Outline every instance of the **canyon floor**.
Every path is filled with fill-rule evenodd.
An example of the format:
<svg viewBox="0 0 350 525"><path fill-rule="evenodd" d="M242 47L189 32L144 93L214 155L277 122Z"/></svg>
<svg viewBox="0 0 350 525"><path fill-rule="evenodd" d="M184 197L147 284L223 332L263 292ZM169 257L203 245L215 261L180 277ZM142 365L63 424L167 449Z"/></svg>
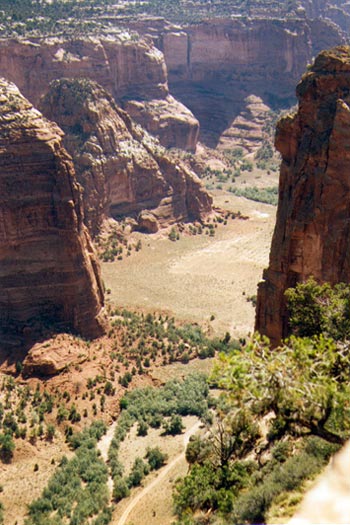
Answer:
<svg viewBox="0 0 350 525"><path fill-rule="evenodd" d="M132 234L141 237L142 249L119 261L103 264L103 277L109 292L107 299L113 305L148 312L166 312L180 321L196 322L202 326L208 334L220 335L228 331L235 337L244 337L254 329L254 308L251 299L256 293L257 284L268 261L269 250L275 219L276 207L236 196L215 184L212 192L216 206L231 212L240 212L243 218L228 219L227 225L218 222L214 235L181 235L178 241L172 242L166 233L151 235ZM142 487L132 491L131 496L116 506L112 524L139 525L169 525L173 522L171 493L175 480L186 473L187 465L183 455L184 449L183 435L176 439L156 436L151 433L146 437L133 439L134 430L125 443L124 456L132 460L139 452L140 447L146 448L156 440L167 453L172 467L149 476ZM39 495L53 473L62 454L70 454L61 432L58 428L52 445L40 439L34 444L19 441L13 462L4 466L0 472L0 481L3 485L2 501L5 508L5 523L23 525L26 505ZM82 385L88 377L104 373L112 365L108 360L111 343L106 337L91 344L75 338L72 344L77 345L77 352L87 351L90 356L84 364L70 367L67 371L45 383L48 388L69 389L69 385ZM195 359L186 365L179 363L151 368L144 378L136 375L134 387L150 383L159 384L176 377L183 377L192 371L209 371L212 361ZM269 187L277 185L277 175L254 171L242 174L236 184L240 187ZM110 423L118 398L107 397L105 411L98 414ZM91 408L80 392L78 397L73 391L78 408L82 411L84 407ZM194 417L186 420L186 433L198 423ZM18 497L18 476L24 481ZM118 396L123 391L117 386ZM100 348L105 348L101 357ZM124 370L121 364L120 375Z"/></svg>
<svg viewBox="0 0 350 525"><path fill-rule="evenodd" d="M110 290L109 300L114 304L128 308L154 312L165 312L180 320L200 323L209 333L221 335L228 331L235 337L243 337L253 330L255 310L250 298L255 296L257 284L268 261L270 243L275 221L276 207L236 196L222 189L214 189L212 193L217 207L241 214L248 219L231 219L225 227L220 223L213 238L206 235L182 236L174 243L165 235L142 236L143 249L125 260L103 264L103 275L106 285ZM145 450L156 440L169 456L168 464L171 468L164 467L160 472L149 477L142 487L132 492L131 496L119 504L113 516L112 525L170 525L174 519L172 512L172 492L176 479L186 474L187 466L183 453L183 436L163 442L164 438L150 434L145 438L137 438L135 428L123 445L124 457L131 461L139 454L140 446ZM163 382L175 377L182 377L194 369L210 369L211 360L195 361L190 366L177 363L156 369L153 377ZM265 175L255 172L246 174L239 182L239 187L254 186L265 187L277 184L277 174ZM191 429L195 422L195 418L189 418L185 430Z"/></svg>
<svg viewBox="0 0 350 525"><path fill-rule="evenodd" d="M196 322L206 327L210 333L221 334L228 331L235 337L245 336L253 330L255 310L250 298L256 295L257 284L261 277L263 269L267 266L271 239L275 221L276 207L236 196L224 189L213 189L214 204L223 209L242 214L246 219L229 220L226 226L219 224L214 237L206 235L182 236L175 242L169 241L167 234L158 234L142 236L142 250L123 260L103 264L103 276L106 286L110 291L109 300L114 304L128 308L138 308L148 311L161 311L175 316L178 320ZM243 175L239 183L240 187L256 186L263 187L277 185L277 174L265 175L255 172Z"/></svg>

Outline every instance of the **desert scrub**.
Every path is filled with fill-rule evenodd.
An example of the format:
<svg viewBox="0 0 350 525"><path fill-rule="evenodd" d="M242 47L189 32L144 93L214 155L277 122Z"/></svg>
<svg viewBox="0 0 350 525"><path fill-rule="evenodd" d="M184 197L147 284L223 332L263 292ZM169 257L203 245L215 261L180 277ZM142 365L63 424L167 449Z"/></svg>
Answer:
<svg viewBox="0 0 350 525"><path fill-rule="evenodd" d="M108 471L96 448L97 442L106 430L104 423L98 421L79 434L73 434L70 439L71 446L75 449L75 456L70 460L63 456L59 466L43 491L41 497L31 503L28 510L28 517L25 522L26 525L54 525L65 523L72 525L83 525L87 523L103 523L108 524L111 518L111 510L109 506L109 496L107 484L108 478Z"/></svg>
<svg viewBox="0 0 350 525"><path fill-rule="evenodd" d="M116 309L111 315L111 324L119 333L122 346L123 360L128 359L136 362L137 370L142 373L144 366L148 366L151 360L155 361L158 356L172 361L176 360L180 361L192 359L196 357L212 357L215 353L217 340L213 341L207 338L199 325L191 324L177 325L174 319L167 316L147 314L140 314L123 309ZM120 379L120 385L127 387L132 378L130 373L126 372ZM117 353L111 354L113 360L119 358ZM215 226L211 225L213 232Z"/></svg>
<svg viewBox="0 0 350 525"><path fill-rule="evenodd" d="M139 484L150 469L157 469L165 462L166 458L157 448L149 450L146 457L148 464L140 460L135 464L129 477L123 478L124 469L118 458L119 446L125 438L133 425L137 422L140 429L150 427L157 428L163 425L164 431L174 435L182 432L182 416L195 415L203 419L207 419L209 415L209 406L214 402L209 399L209 390L205 376L198 374L189 376L183 381L174 380L167 383L162 388L154 388L150 387L134 390L125 394L120 403L121 413L108 454L108 461L114 484L114 495L116 502L129 493L127 489Z"/></svg>
<svg viewBox="0 0 350 525"><path fill-rule="evenodd" d="M230 192L238 196L242 196L248 199L255 201L273 205L277 205L278 201L278 188L277 186L262 188L258 188L254 186L254 187L243 188L245 189L230 187L229 190Z"/></svg>

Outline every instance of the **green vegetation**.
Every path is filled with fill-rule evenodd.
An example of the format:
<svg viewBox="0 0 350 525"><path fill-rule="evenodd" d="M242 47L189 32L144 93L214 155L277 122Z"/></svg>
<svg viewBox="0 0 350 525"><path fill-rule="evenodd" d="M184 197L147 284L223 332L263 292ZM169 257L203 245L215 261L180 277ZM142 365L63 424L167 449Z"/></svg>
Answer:
<svg viewBox="0 0 350 525"><path fill-rule="evenodd" d="M121 362L129 367L132 360L136 365L135 371L142 373L153 362L159 361L163 364L171 363L177 360L182 361L187 361L196 357L205 358L214 356L216 350L226 348L220 339L212 340L205 336L200 326L195 324L176 325L174 318L167 316L147 314L147 315L135 313L124 309L117 309L112 312L111 322L112 328L108 336L117 340L116 351L111 354L111 360ZM128 371L119 381L123 386L128 386L132 378L132 371Z"/></svg>
<svg viewBox="0 0 350 525"><path fill-rule="evenodd" d="M216 407L216 418L204 437L193 436L187 448L186 458L190 466L188 475L177 483L174 495L174 506L178 519L178 525L198 525L210 511L209 523L219 522L230 524L267 522L270 508L279 501L287 501L287 493L302 489L304 482L313 477L324 468L330 457L349 437L350 423L350 358L346 342L349 338L349 308L350 286L342 284L332 287L328 283L320 285L312 279L286 292L290 314L290 323L295 335L276 349L271 349L267 338L257 336L241 348L222 353L214 369L211 380L213 385L224 389Z"/></svg>
<svg viewBox="0 0 350 525"><path fill-rule="evenodd" d="M254 201L261 202L273 205L277 205L278 201L278 187L276 186L263 188L259 188L255 187L242 188L238 188L230 187L229 190L232 193L238 196L242 196L246 198Z"/></svg>
<svg viewBox="0 0 350 525"><path fill-rule="evenodd" d="M349 339L350 333L350 286L343 283L339 283L332 288L329 283L319 284L311 277L307 282L298 284L295 289L291 289L287 290L286 295L289 312L289 323L294 334L301 336L310 336L324 334L338 341Z"/></svg>
<svg viewBox="0 0 350 525"><path fill-rule="evenodd" d="M205 376L200 375L191 375L183 381L170 381L160 388L150 388L136 389L126 394L120 401L120 406L122 410L114 436L108 454L108 460L111 473L114 483L113 497L116 502L127 496L131 488L139 485L150 470L159 469L166 461L167 457L158 447L148 450L145 457L147 463L140 458L136 458L130 473L127 477L123 477L124 469L118 458L120 444L125 438L133 425L137 422L139 428L143 426L155 428L163 428L165 433L175 435L183 431L182 416L195 415L204 420L210 419L209 406L212 402L209 397L209 390Z"/></svg>
<svg viewBox="0 0 350 525"><path fill-rule="evenodd" d="M109 524L111 517L111 509L109 505L109 498L107 484L108 477L107 468L96 449L96 445L106 429L103 423L97 421L89 428L79 434L75 434L70 438L71 445L75 450L75 456L70 460L63 456L60 464L44 490L41 497L29 505L29 518L25 521L26 525L57 525L65 523L71 525L84 525L88 523L96 525Z"/></svg>
<svg viewBox="0 0 350 525"><path fill-rule="evenodd" d="M148 462L150 470L157 470L163 466L166 462L168 457L158 448L160 447L154 447L156 448L151 448L147 450L146 456L145 456Z"/></svg>
<svg viewBox="0 0 350 525"><path fill-rule="evenodd" d="M299 4L294 0L270 1L267 9L260 0L237 0L233 3L226 0L217 0L213 3L209 0L199 0L195 1L185 0L181 1L177 0L148 0L144 2L138 2L127 0L117 3L112 0L62 0L45 1L41 0L1 0L0 23L3 27L2 32L3 36L16 35L32 35L66 33L84 34L88 32L113 30L112 20L119 15L132 17L143 14L162 16L179 23L194 22L210 17L218 17L236 15L250 16L266 14L270 16L282 17L295 16L296 9Z"/></svg>
<svg viewBox="0 0 350 525"><path fill-rule="evenodd" d="M138 253L142 248L142 243L141 239L131 241L125 234L126 223L125 219L121 219L107 236L102 237L98 235L95 239L96 245L100 259L104 262L112 262L116 260L123 260L123 257L129 257L133 250Z"/></svg>
<svg viewBox="0 0 350 525"><path fill-rule="evenodd" d="M190 472L182 481L178 482L174 496L175 509L181 524L191 524L200 523L200 516L211 509L220 515L225 523L249 523L266 522L267 513L273 502L284 493L299 488L305 480L313 476L323 468L329 457L344 441L348 435L350 416L349 357L339 357L335 343L321 335L317 338L293 338L276 350L271 350L266 339L257 337L243 348L221 355L212 377L213 384L225 389L216 411L216 422L208 427L206 438L193 438L188 445L186 456L190 466ZM262 420L266 429L262 430Z"/></svg>

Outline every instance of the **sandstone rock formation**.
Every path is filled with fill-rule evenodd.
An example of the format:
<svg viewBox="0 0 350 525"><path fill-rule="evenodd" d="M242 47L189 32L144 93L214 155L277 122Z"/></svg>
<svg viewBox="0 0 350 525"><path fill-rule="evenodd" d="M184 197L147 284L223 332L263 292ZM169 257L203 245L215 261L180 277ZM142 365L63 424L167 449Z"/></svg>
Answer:
<svg viewBox="0 0 350 525"><path fill-rule="evenodd" d="M42 342L38 342L32 346L23 361L23 377L40 376L54 376L69 368L71 365L76 366L86 362L89 357L89 351L85 344L77 343L70 340L68 334L58 334L53 338Z"/></svg>
<svg viewBox="0 0 350 525"><path fill-rule="evenodd" d="M319 282L350 282L350 182L349 178L350 162L350 47L339 47L319 54L311 68L303 77L297 88L299 108L297 113L282 118L277 127L276 146L282 155L277 220L271 248L269 267L264 273L264 281L259 285L256 324L257 330L269 336L275 345L288 334L287 316L284 298L285 289L307 279L312 274Z"/></svg>
<svg viewBox="0 0 350 525"><path fill-rule="evenodd" d="M140 123L157 136L165 147L183 147L194 152L198 138L199 124L190 111L168 94L167 71L163 55L155 46L140 38L134 40L126 30L118 36L110 37L93 37L66 39L62 37L26 40L0 39L0 74L16 84L24 95L36 106L41 96L46 93L50 82L64 77L75 78L85 77L99 82L114 98L120 105L127 104L131 107L133 101L138 101L132 115L136 120L140 117Z"/></svg>
<svg viewBox="0 0 350 525"><path fill-rule="evenodd" d="M344 43L345 39L340 28L328 21L299 19L245 18L231 19L227 17L190 24L181 28L165 23L161 30L159 22L153 24L151 20L135 23L134 27L145 33L151 33L157 46L163 51L168 70L169 82L171 93L189 107L201 123L201 140L212 146L216 146L225 130L229 128L245 106L246 97L253 94L261 98L264 103L273 109L292 106L295 102L294 93L295 85L314 55L323 49Z"/></svg>
<svg viewBox="0 0 350 525"><path fill-rule="evenodd" d="M254 153L260 148L264 138L267 138L267 133L263 131L271 109L264 103L261 98L254 95L249 95L244 101L245 105L239 115L233 121L230 125L221 135L218 145L218 149L232 149L236 147L244 148L245 153Z"/></svg>
<svg viewBox="0 0 350 525"><path fill-rule="evenodd" d="M62 145L62 132L57 125L46 120L20 93L15 85L1 78L0 83L0 317L1 321L0 334L16 333L28 335L36 325L54 325L61 329L67 328L78 332L83 336L92 337L101 333L103 327L101 313L103 302L103 292L98 265L87 229L83 223L80 189L76 182L72 161Z"/></svg>
<svg viewBox="0 0 350 525"><path fill-rule="evenodd" d="M176 221L198 220L211 211L212 200L201 184L196 175L179 162L175 163L166 153L165 149L118 107L112 98L101 86L89 80L65 79L53 82L41 105L42 112L49 118L57 122L66 134L64 141L67 149L74 159L78 179L84 189L84 205L86 222L90 230L94 235L98 232L104 218L109 217L119 218L126 216L136 218L144 210L149 210L147 222L144 214L139 216L139 227L144 231L155 232L158 227L170 224Z"/></svg>

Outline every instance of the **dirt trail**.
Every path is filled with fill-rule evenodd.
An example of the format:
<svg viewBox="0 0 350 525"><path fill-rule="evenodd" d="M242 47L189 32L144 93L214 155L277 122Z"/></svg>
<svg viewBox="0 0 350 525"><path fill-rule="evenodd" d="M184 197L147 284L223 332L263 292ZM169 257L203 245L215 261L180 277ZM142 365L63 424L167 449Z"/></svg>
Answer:
<svg viewBox="0 0 350 525"><path fill-rule="evenodd" d="M109 428L105 435L103 435L97 445L97 449L101 452L101 456L104 461L107 462L108 458L108 451L111 444L111 442L114 436L115 430L118 422L114 422ZM110 493L111 495L113 491L113 481L111 476L110 475L107 483Z"/></svg>
<svg viewBox="0 0 350 525"><path fill-rule="evenodd" d="M175 465L185 457L185 452L186 448L191 436L195 434L198 430L200 428L201 422L197 421L184 435L183 439L184 451L176 457L160 471L158 476L138 494L132 499L126 508L116 525L125 525L130 514L140 501L142 499L153 490L156 485L166 478L166 477Z"/></svg>

